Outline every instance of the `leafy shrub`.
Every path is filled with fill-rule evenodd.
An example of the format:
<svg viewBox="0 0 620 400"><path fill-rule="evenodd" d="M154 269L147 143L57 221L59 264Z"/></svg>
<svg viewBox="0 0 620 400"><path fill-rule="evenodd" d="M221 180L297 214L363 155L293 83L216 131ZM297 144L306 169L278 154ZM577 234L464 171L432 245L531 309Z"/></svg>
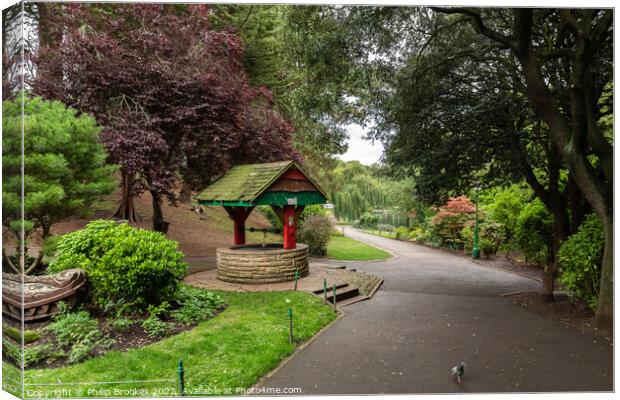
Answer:
<svg viewBox="0 0 620 400"><path fill-rule="evenodd" d="M560 266L559 282L576 297L585 300L591 309L596 309L598 300L600 269L604 247L604 239L603 228L600 219L594 214L590 214L575 233L562 243L558 255Z"/></svg>
<svg viewBox="0 0 620 400"><path fill-rule="evenodd" d="M93 318L91 318L88 312L83 310L75 312L70 312L67 306L62 303L61 312L54 317L54 322L44 328L54 334L58 343L63 346L69 346L73 343L78 342L83 336L85 334L92 331L98 331L98 322Z"/></svg>
<svg viewBox="0 0 620 400"><path fill-rule="evenodd" d="M166 335L171 332L174 327L174 324L169 322L164 321L159 318L155 316L150 316L144 320L141 325L148 335L152 337L157 337Z"/></svg>
<svg viewBox="0 0 620 400"><path fill-rule="evenodd" d="M421 242L427 245L435 248L440 247L444 244L444 237L441 235L439 226L430 224L417 239L417 241Z"/></svg>
<svg viewBox="0 0 620 400"><path fill-rule="evenodd" d="M418 226L410 231L408 238L413 241L420 241L426 231L420 226Z"/></svg>
<svg viewBox="0 0 620 400"><path fill-rule="evenodd" d="M134 323L134 321L126 317L119 317L115 319L110 323L110 324L113 329L118 332L124 332L128 330Z"/></svg>
<svg viewBox="0 0 620 400"><path fill-rule="evenodd" d="M37 364L44 360L50 360L63 357L65 356L65 353L61 350L54 348L51 343L47 343L38 345L28 346L24 348L24 367Z"/></svg>
<svg viewBox="0 0 620 400"><path fill-rule="evenodd" d="M479 241L478 246L485 256L495 255L506 239L504 225L487 219L488 220L479 222ZM470 250L473 248L473 244L475 228L475 222L474 225L469 224L464 226L459 233L460 238L465 249Z"/></svg>
<svg viewBox="0 0 620 400"><path fill-rule="evenodd" d="M157 306L152 305L148 307L148 312L149 316L141 324L142 328L146 331L149 336L154 337L164 336L172 331L174 327L174 324L170 322L164 321L160 318L168 316L170 309L170 304L167 302L163 302Z"/></svg>
<svg viewBox="0 0 620 400"><path fill-rule="evenodd" d="M500 190L493 194L492 201L489 206L490 212L493 220L503 225L506 240L512 240L516 234L518 218L522 210L527 204L527 198L531 191L523 189L516 185L513 185L505 189Z"/></svg>
<svg viewBox="0 0 620 400"><path fill-rule="evenodd" d="M182 285L179 292L178 301L180 308L172 312L171 316L176 320L186 325L188 325L205 320L213 316L215 312L224 306L224 302L221 297L214 293L203 290L186 285Z"/></svg>
<svg viewBox="0 0 620 400"><path fill-rule="evenodd" d="M164 317L168 315L170 311L170 304L167 302L163 302L156 306L152 305L149 306L147 311L148 311L149 316L162 317Z"/></svg>
<svg viewBox="0 0 620 400"><path fill-rule="evenodd" d="M21 365L22 359L21 349L20 348L21 346L3 338L2 341L2 350L3 356L13 361L16 365Z"/></svg>
<svg viewBox="0 0 620 400"><path fill-rule="evenodd" d="M485 242L480 244L480 248L487 257L487 258L491 255L495 255L506 240L506 231L504 225L487 219L479 224L479 229L480 239Z"/></svg>
<svg viewBox="0 0 620 400"><path fill-rule="evenodd" d="M307 218L300 230L300 241L308 245L310 254L316 256L324 256L327 251L327 245L331 236L332 224L328 217L317 215L312 215Z"/></svg>
<svg viewBox="0 0 620 400"><path fill-rule="evenodd" d="M354 226L359 228L366 229L377 229L380 218L379 216L372 213L363 213L359 219L355 221Z"/></svg>
<svg viewBox="0 0 620 400"><path fill-rule="evenodd" d="M102 310L104 314L114 316L115 318L119 318L128 314L133 311L133 307L131 303L129 303L122 298L116 301L111 301L113 300L107 302L102 306Z"/></svg>
<svg viewBox="0 0 620 400"><path fill-rule="evenodd" d="M479 241L479 248L485 256L487 258L496 253L496 248L494 243L490 240L486 238L480 238Z"/></svg>
<svg viewBox="0 0 620 400"><path fill-rule="evenodd" d="M408 228L404 226L401 226L396 229L396 239L403 240L407 240L409 237L409 230Z"/></svg>
<svg viewBox="0 0 620 400"><path fill-rule="evenodd" d="M164 321L160 318L168 315L169 313L170 303L164 302L157 306L149 306L148 311L149 316L140 324L150 337L156 337L165 335L171 332L174 327L173 323Z"/></svg>
<svg viewBox="0 0 620 400"><path fill-rule="evenodd" d="M187 265L182 262L183 254L177 250L177 243L166 238L163 234L129 226L128 224L105 220L96 220L91 222L83 229L64 235L58 244L58 256L49 266L50 272L57 272L71 268L81 268L86 271L95 304L104 305L108 302L123 299L141 309L153 304L157 304L174 298L180 281L187 270Z"/></svg>
<svg viewBox="0 0 620 400"><path fill-rule="evenodd" d="M24 368L38 363L46 359L58 358L64 356L64 352L54 349L51 343L28 346L24 347L23 353L24 363ZM20 350L20 345L5 339L2 340L2 349L4 356L17 365L21 365L22 361L22 354Z"/></svg>
<svg viewBox="0 0 620 400"><path fill-rule="evenodd" d="M109 348L115 341L105 335L99 330L98 321L90 316L88 312L83 310L75 312L69 312L68 306L61 302L61 312L54 317L54 321L44 329L53 334L59 346L68 352L68 361L72 363L80 361L91 355L97 350L101 350Z"/></svg>
<svg viewBox="0 0 620 400"><path fill-rule="evenodd" d="M462 241L464 249L469 250L473 249L474 230L475 228L470 225L465 225L461 230L459 234L460 237Z"/></svg>
<svg viewBox="0 0 620 400"><path fill-rule="evenodd" d="M432 244L444 245L444 243L453 248L464 248L463 240L460 235L461 229L472 221L475 210L475 206L466 195L457 197L451 198L444 205L439 208L439 212L433 216L430 222L432 229L429 233Z"/></svg>
<svg viewBox="0 0 620 400"><path fill-rule="evenodd" d="M537 199L532 202L527 204L522 210L517 219L515 242L527 260L534 260L537 262L541 262L541 257L547 249L547 242L551 236L552 222L552 217L539 199Z"/></svg>
<svg viewBox="0 0 620 400"><path fill-rule="evenodd" d="M300 225L303 225L303 223L308 217L316 215L324 217L330 217L330 212L321 205L316 204L312 205L305 206L303 211L299 217Z"/></svg>

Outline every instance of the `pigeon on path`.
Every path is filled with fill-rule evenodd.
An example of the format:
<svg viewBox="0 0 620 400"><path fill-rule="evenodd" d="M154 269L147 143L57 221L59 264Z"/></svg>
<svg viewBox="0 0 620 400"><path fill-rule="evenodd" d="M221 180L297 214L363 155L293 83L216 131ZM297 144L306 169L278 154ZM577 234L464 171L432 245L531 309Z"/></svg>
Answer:
<svg viewBox="0 0 620 400"><path fill-rule="evenodd" d="M464 374L464 372L465 362L461 361L457 366L452 367L451 372L453 377L457 376L456 377L458 382L461 383L461 378Z"/></svg>

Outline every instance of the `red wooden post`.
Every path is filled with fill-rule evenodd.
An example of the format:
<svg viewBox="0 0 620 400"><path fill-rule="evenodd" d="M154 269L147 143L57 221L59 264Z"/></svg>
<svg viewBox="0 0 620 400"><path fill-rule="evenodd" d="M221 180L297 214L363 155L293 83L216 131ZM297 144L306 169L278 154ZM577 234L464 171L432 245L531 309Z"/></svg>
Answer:
<svg viewBox="0 0 620 400"><path fill-rule="evenodd" d="M234 244L237 245L245 244L245 225L244 227L245 218L241 215L238 212L234 219Z"/></svg>
<svg viewBox="0 0 620 400"><path fill-rule="evenodd" d="M234 244L237 245L245 244L245 221L251 212L253 207L244 208L238 207L224 206L225 209L229 215L229 216L234 222Z"/></svg>
<svg viewBox="0 0 620 400"><path fill-rule="evenodd" d="M294 205L284 205L283 238L283 249L296 249L296 229L297 217L295 207Z"/></svg>

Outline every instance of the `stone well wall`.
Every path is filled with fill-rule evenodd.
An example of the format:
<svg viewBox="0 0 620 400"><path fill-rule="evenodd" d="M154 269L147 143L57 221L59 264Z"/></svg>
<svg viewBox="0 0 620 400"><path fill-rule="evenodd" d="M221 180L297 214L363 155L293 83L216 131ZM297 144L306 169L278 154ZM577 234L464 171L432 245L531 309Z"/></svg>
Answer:
<svg viewBox="0 0 620 400"><path fill-rule="evenodd" d="M309 274L308 253L308 245L298 243L296 249L288 250L283 249L281 245L269 244L265 250L258 245L245 245L217 248L217 278L223 281L234 283L274 283L294 280L295 271L299 269L300 278Z"/></svg>

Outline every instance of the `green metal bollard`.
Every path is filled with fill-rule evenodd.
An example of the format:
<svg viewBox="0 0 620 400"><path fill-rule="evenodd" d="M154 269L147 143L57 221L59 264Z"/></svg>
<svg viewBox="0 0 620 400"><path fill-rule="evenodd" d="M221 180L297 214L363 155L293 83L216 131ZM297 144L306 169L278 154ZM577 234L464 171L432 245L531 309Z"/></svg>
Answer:
<svg viewBox="0 0 620 400"><path fill-rule="evenodd" d="M475 221L474 236L472 254L473 259L480 259L479 238L479 223L478 206L479 200L480 182L476 182L475 191L476 195L475 202Z"/></svg>
<svg viewBox="0 0 620 400"><path fill-rule="evenodd" d="M323 283L324 301L326 305L328 301L327 298L327 285L326 278L324 278Z"/></svg>
<svg viewBox="0 0 620 400"><path fill-rule="evenodd" d="M297 290L299 275L299 269L298 267L295 271L294 278L294 288L295 292Z"/></svg>
<svg viewBox="0 0 620 400"><path fill-rule="evenodd" d="M177 370L179 379L180 395L180 396L184 396L185 395L184 384L184 372L183 363L182 359L180 359L178 364L178 368Z"/></svg>
<svg viewBox="0 0 620 400"><path fill-rule="evenodd" d="M289 327L289 343L292 344L293 344L294 340L293 331L293 316L292 309L290 308L288 309Z"/></svg>
<svg viewBox="0 0 620 400"><path fill-rule="evenodd" d="M334 311L337 311L336 303L337 301L336 288L336 284L333 284L333 301Z"/></svg>

